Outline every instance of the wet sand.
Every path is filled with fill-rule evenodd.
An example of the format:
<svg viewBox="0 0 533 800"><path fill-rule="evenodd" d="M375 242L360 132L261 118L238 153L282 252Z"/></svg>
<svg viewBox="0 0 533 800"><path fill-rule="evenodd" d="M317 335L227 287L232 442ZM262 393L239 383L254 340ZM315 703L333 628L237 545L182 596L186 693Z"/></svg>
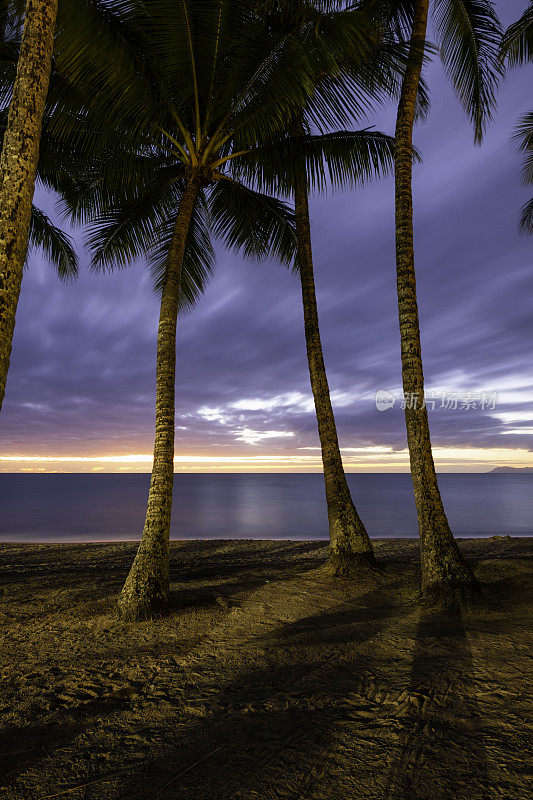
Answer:
<svg viewBox="0 0 533 800"><path fill-rule="evenodd" d="M81 800L229 800L238 799L368 800L513 799L528 798L528 753L531 749L531 601L528 557L533 539L490 538L460 542L484 587L484 606L452 619L422 611L416 602L419 580L417 540L377 540L376 555L385 569L373 583L334 578L324 567L328 549L320 542L268 541L192 541L171 543L172 613L163 620L124 625L115 615L115 600L135 553L135 544L0 545L0 799L37 800L56 796Z"/></svg>

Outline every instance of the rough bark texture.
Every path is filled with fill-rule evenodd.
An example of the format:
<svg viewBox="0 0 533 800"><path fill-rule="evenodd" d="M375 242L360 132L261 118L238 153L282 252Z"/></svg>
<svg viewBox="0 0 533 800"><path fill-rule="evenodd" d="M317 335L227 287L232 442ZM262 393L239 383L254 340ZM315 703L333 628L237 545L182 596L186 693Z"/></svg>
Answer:
<svg viewBox="0 0 533 800"><path fill-rule="evenodd" d="M176 334L177 318L182 266L186 241L195 202L198 195L200 184L198 178L194 177L189 180L182 197L170 249L165 283L162 294L157 342L156 391L156 424L153 465L148 500L148 505L142 539L136 556L118 601L119 614L125 619L136 620L152 618L164 612L169 600L169 541L174 471Z"/></svg>
<svg viewBox="0 0 533 800"><path fill-rule="evenodd" d="M306 344L311 386L315 405L322 456L330 536L331 560L337 573L344 575L374 566L373 547L352 500L343 467L325 367L320 336L313 267L307 185L303 181L295 187L295 208L298 245L298 257L301 280Z"/></svg>
<svg viewBox="0 0 533 800"><path fill-rule="evenodd" d="M431 604L446 607L456 606L469 598L478 589L475 579L451 533L441 498L432 453L427 410L424 404L424 384L414 262L412 188L412 138L416 100L422 65L422 51L426 34L429 0L416 0L411 43L412 60L405 73L397 114L395 160L396 265L403 385L406 401L405 414L411 471L418 518L421 549L422 589L424 599Z"/></svg>
<svg viewBox="0 0 533 800"><path fill-rule="evenodd" d="M15 319L28 243L28 235L38 159L42 121L49 84L58 0L27 0L24 27L12 99L10 104L6 131L4 136L0 166L1 183L0 188L0 410L4 399L15 324Z"/></svg>

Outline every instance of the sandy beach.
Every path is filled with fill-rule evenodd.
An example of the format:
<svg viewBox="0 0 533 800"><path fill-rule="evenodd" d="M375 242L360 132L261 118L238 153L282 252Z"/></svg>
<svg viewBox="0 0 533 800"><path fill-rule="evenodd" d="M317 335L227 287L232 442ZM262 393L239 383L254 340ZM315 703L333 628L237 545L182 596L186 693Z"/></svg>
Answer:
<svg viewBox="0 0 533 800"><path fill-rule="evenodd" d="M484 605L460 618L444 619L421 610L416 601L419 579L417 540L376 540L376 554L384 569L372 584L334 578L324 566L328 550L322 542L266 541L202 541L171 543L172 614L162 620L126 625L115 616L115 600L134 555L136 544L0 545L0 667L0 751L2 800L43 800L54 796L80 800L217 799L365 800L402 799L515 800L527 797L529 733L527 722L531 692L531 602L527 558L533 539L496 538L460 541L484 588Z"/></svg>

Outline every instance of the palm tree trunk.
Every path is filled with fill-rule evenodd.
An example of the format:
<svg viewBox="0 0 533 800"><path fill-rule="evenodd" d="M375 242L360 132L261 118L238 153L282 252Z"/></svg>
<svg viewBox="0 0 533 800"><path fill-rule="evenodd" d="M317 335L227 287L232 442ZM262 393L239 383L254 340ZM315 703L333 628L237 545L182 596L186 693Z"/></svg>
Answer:
<svg viewBox="0 0 533 800"><path fill-rule="evenodd" d="M315 288L309 216L308 193L306 184L303 180L295 186L295 209L298 256L303 302L305 335L311 386L314 399L322 455L330 538L330 558L337 574L347 574L371 567L374 563L372 544L352 500L343 467L323 356L320 334Z"/></svg>
<svg viewBox="0 0 533 800"><path fill-rule="evenodd" d="M416 101L422 66L422 55L426 34L429 0L416 0L410 47L410 62L405 73L397 114L395 156L395 197L397 285L405 414L412 480L417 511L421 549L422 589L426 602L448 608L464 601L475 591L477 584L452 535L441 499L432 453L427 410L424 403L424 384L414 262L412 187L412 139Z"/></svg>
<svg viewBox="0 0 533 800"><path fill-rule="evenodd" d="M145 523L141 543L118 601L119 612L122 617L131 621L151 618L164 612L169 600L169 542L174 471L175 399L176 331L182 266L189 227L200 186L199 180L193 176L187 184L182 197L171 243L164 286L162 293L157 343L156 388L156 424L153 465Z"/></svg>
<svg viewBox="0 0 533 800"><path fill-rule="evenodd" d="M28 235L38 159L42 122L50 77L58 0L27 0L23 34L12 98L9 110L0 163L0 410L4 399L15 324L15 319L28 245Z"/></svg>

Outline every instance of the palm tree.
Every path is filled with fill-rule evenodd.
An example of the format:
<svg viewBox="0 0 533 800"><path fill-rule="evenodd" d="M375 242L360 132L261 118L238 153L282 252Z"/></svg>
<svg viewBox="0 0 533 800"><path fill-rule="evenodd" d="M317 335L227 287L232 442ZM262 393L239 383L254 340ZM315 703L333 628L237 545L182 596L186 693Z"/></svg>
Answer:
<svg viewBox="0 0 533 800"><path fill-rule="evenodd" d="M321 446L330 537L330 558L337 575L372 569L375 564L372 545L352 499L343 467L322 348L316 296L309 210L309 188L325 189L327 176L333 185L360 184L389 170L393 164L394 140L383 134L367 130L353 132L344 130L318 135L309 132L316 107L329 107L329 124L335 120L345 123L368 112L372 102L383 100L397 87L403 56L401 49L361 12L346 10L346 3L329 0L272 0L265 5L270 26L286 34L306 36L309 30L321 31L321 41L317 42L334 60L332 71L319 77L305 106L288 124L284 140L253 154L246 177L269 191L281 191L294 197L299 276L301 283L307 358ZM237 166L239 177L243 175L242 161Z"/></svg>
<svg viewBox="0 0 533 800"><path fill-rule="evenodd" d="M155 287L161 298L157 343L156 372L156 425L153 464L145 523L140 546L119 599L119 611L125 619L135 620L152 617L167 608L169 588L169 542L174 468L175 370L176 330L179 309L190 307L201 293L212 270L214 256L210 236L211 231L236 250L244 250L247 255L259 257L270 254L287 263L294 255L294 237L292 229L292 212L281 202L252 191L243 186L208 181L209 175L201 178L195 170L187 180L184 170L168 159L162 169L153 158L152 185L144 185L138 197L122 192L113 199L107 198L105 210L99 199L101 215L94 218L90 228L89 245L93 253L93 268L100 270L126 266L143 254L149 260ZM169 177L172 173L179 179L169 186ZM89 191L77 201L88 202Z"/></svg>
<svg viewBox="0 0 533 800"><path fill-rule="evenodd" d="M380 0L376 3L368 0L375 13L408 33L410 45L409 61L403 79L396 120L395 173L396 263L403 388L405 401L405 414L411 470L418 520L421 547L422 593L427 603L451 607L466 600L478 591L475 577L465 561L451 532L440 494L432 453L427 410L424 401L424 383L414 261L412 187L412 143L418 91L423 67L430 0ZM494 90L500 71L498 66L499 24L490 0L434 0L434 25L440 40L440 54L455 91L473 123L475 140L479 144L494 104Z"/></svg>
<svg viewBox="0 0 533 800"><path fill-rule="evenodd" d="M353 502L343 467L321 343L315 285L309 207L309 186L305 174L305 165L301 156L302 175L296 176L293 188L298 255L298 261L304 316L304 326L309 372L317 419L323 466L330 537L330 556L337 574L351 573L374 565L373 547L363 523ZM386 138L375 134L368 136L361 132L361 138L351 137L344 131L344 138L352 141L354 159L370 171L386 171L392 155L392 147ZM303 114L295 122L295 135L303 139L306 135Z"/></svg>
<svg viewBox="0 0 533 800"><path fill-rule="evenodd" d="M298 250L298 262L304 314L304 325L309 372L317 419L323 465L329 526L331 558L337 574L347 574L374 566L373 548L365 527L352 500L342 462L321 343L315 285L309 206L309 182L303 174L295 178L293 189ZM362 180L368 176L368 172L386 172L392 158L392 140L378 134L359 133L359 137L342 131L338 138L345 137L352 146L354 161L358 161L359 173L356 177ZM303 115L295 122L295 134L303 139L310 134L305 131Z"/></svg>
<svg viewBox="0 0 533 800"><path fill-rule="evenodd" d="M169 602L169 537L173 480L176 328L188 242L193 240L206 270L212 259L210 233L247 256L272 256L289 263L296 252L292 213L283 202L258 191L237 178L239 172L278 139L293 111L301 106L331 56L313 49L314 31L306 38L274 34L246 3L224 0L215 5L153 0L147 5L135 1L122 7L122 36L126 41L133 32L137 38L135 50L141 66L136 75L143 101L130 89L123 93L125 108L134 98L136 114L123 113L119 127L114 118L98 127L98 115L87 114L84 127L79 116L59 115L46 132L52 144L48 149L47 174L53 176L50 152L67 144L86 161L79 181L66 177L64 168L56 187L63 191L66 207L76 219L91 222L89 239L95 268L124 266L141 253L149 256L161 294L156 373L156 429L153 466L145 524L138 552L119 598L119 611L125 619L143 619L161 612ZM325 122L320 107L310 116L316 124Z"/></svg>
<svg viewBox="0 0 533 800"><path fill-rule="evenodd" d="M22 40L0 160L0 174L2 178L0 186L0 410L3 402L9 365L16 312L27 251L32 205L39 152L40 135L50 76L58 0L27 0Z"/></svg>
<svg viewBox="0 0 533 800"><path fill-rule="evenodd" d="M310 135L303 108L295 117L290 131L297 145L290 157L283 162L277 152L274 164L278 185L287 182L287 167L297 167L289 188L294 199L299 275L301 284L307 357L321 448L330 538L330 558L337 574L347 573L374 566L373 548L365 527L353 502L344 471L322 349L315 284L309 208L309 179L304 151L314 146L317 157L330 153L332 146L340 149L339 155L347 155L343 172L329 175L338 183L351 177L360 178L362 172L372 172L373 168L386 170L392 159L390 141L378 134L351 135L345 131L323 137ZM329 34L338 27L337 36L342 35L347 15L340 4L304 0L298 3L275 2L272 17L281 29L289 31L297 26L316 25L324 16L327 20ZM360 111L360 104L349 90L349 82L342 83L336 74L335 88L341 107L348 105L352 111ZM321 97L322 82L318 81L310 101L316 103L318 97L326 103L328 98ZM332 75L326 77L327 90L331 99ZM317 177L317 164L315 160L311 175ZM369 22L364 16L360 19L363 25ZM359 167L359 174L354 175L354 166ZM367 58L372 54L366 50Z"/></svg>
<svg viewBox="0 0 533 800"><path fill-rule="evenodd" d="M533 1L520 19L509 27L503 38L501 50L502 61L506 60L508 64L512 67L533 61ZM519 151L525 155L522 173L524 184L533 184L533 112L529 112L520 118L516 131L513 137ZM533 234L533 197L522 208L519 228L522 233Z"/></svg>

